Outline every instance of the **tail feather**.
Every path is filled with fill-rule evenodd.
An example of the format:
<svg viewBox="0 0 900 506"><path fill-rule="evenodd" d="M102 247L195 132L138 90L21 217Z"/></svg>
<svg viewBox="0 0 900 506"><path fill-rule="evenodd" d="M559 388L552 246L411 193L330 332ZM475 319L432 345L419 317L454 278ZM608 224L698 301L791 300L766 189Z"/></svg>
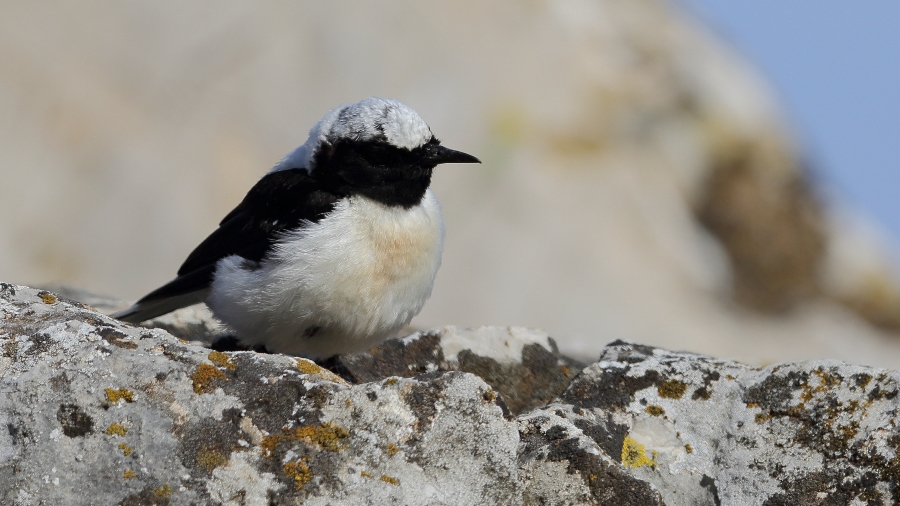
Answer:
<svg viewBox="0 0 900 506"><path fill-rule="evenodd" d="M125 310L120 311L111 315L112 317L125 322L136 324L197 303L203 302L208 294L210 289L204 289L180 295L149 300L141 300Z"/></svg>
<svg viewBox="0 0 900 506"><path fill-rule="evenodd" d="M122 321L133 323L139 323L197 303L203 302L209 293L215 270L215 263L197 269L189 273L181 275L145 296L132 306L111 316Z"/></svg>

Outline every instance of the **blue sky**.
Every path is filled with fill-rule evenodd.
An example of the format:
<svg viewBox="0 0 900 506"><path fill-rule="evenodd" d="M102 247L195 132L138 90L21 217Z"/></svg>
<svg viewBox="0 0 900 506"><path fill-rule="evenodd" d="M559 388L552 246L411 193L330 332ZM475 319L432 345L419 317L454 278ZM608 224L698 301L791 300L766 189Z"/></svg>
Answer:
<svg viewBox="0 0 900 506"><path fill-rule="evenodd" d="M893 0L682 0L694 13L734 46L768 78L806 149L814 173L819 180L876 221L888 233L895 244L900 244L900 2Z"/></svg>

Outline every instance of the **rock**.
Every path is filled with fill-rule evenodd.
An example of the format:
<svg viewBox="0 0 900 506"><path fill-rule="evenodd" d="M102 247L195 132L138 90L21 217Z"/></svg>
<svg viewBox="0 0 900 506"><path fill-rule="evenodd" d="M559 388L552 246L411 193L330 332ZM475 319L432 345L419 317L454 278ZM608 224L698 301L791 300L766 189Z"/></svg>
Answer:
<svg viewBox="0 0 900 506"><path fill-rule="evenodd" d="M615 504L619 506L649 506L665 504L656 488L646 480L630 476L615 458L615 453L609 455L593 440L564 416L562 411L539 410L519 418L521 442L519 452L521 479L525 485L523 496L524 504Z"/></svg>
<svg viewBox="0 0 900 506"><path fill-rule="evenodd" d="M449 326L438 330L417 332L402 339L391 340L365 353L338 357L340 366L350 380L356 382L376 381L391 376L410 377L433 371L463 371L478 375L500 394L503 402L513 414L519 414L550 402L566 388L571 380L585 365L560 355L554 340L543 332L517 327L483 327L471 330Z"/></svg>
<svg viewBox="0 0 900 506"><path fill-rule="evenodd" d="M448 326L441 329L414 332L402 339L390 340L366 352L336 358L331 365L352 383L363 383L383 380L391 376L412 377L428 372L445 371L463 371L478 375L500 394L499 403L514 414L519 414L549 402L562 392L585 364L561 355L554 340L544 332L520 327L485 327L470 329ZM205 305L199 304L172 312L144 323L142 327L163 329L176 337L209 347L216 339L227 334ZM130 303L64 285L52 285L44 288L110 313L128 307Z"/></svg>
<svg viewBox="0 0 900 506"><path fill-rule="evenodd" d="M466 354L509 364L533 344L549 356L554 372L559 360L547 335L522 329L482 329L469 333L451 327L422 336L447 336L440 350L446 354L433 371L411 378L391 377L354 385L304 359L250 352L220 353L180 340L164 331L126 325L56 293L0 283L0 419L7 430L0 432L0 503L107 504L365 504L520 504L524 493L554 503L554 482L538 479L566 468L567 454L556 454L548 461L528 457L520 462L522 427L498 403L498 393L476 375L449 370ZM596 502L595 491L624 490L618 480L652 494L652 487L622 472L610 474L616 465L595 452L574 470L604 469L601 486L595 477L587 488L580 472L564 473L556 487L577 488L588 505ZM458 344L455 357L448 351L452 342L461 343L465 335L483 357ZM358 362L348 361L360 375L365 373ZM417 341L407 337L405 347ZM528 480L519 469L528 468Z"/></svg>
<svg viewBox="0 0 900 506"><path fill-rule="evenodd" d="M48 291L0 283L0 446L0 504L396 504L400 505L593 504L641 505L720 504L845 504L894 503L900 499L900 373L828 361L782 364L763 368L618 341L606 346L599 361L582 370L558 354L551 339L542 332L514 327L446 328L419 333L334 362L344 378L305 359L251 352L221 353L177 338L162 329L124 325L81 303Z"/></svg>
<svg viewBox="0 0 900 506"><path fill-rule="evenodd" d="M558 414L583 431L611 455L618 455L631 476L655 485L669 504L738 504L783 505L832 504L896 504L900 499L900 373L827 361L772 365L762 369L696 355L619 342L608 345L598 362L584 370L554 404L542 410Z"/></svg>
<svg viewBox="0 0 900 506"><path fill-rule="evenodd" d="M144 328L161 328L176 337L186 340L199 342L206 346L212 343L217 336L221 335L224 331L220 322L214 318L211 312L205 304L197 304L162 315L142 324ZM40 287L46 290L59 294L69 299L83 303L106 314L111 314L130 306L134 301L127 302L123 300L98 294L82 289L63 284L51 284Z"/></svg>
<svg viewBox="0 0 900 506"><path fill-rule="evenodd" d="M500 404L516 415L549 402L561 393L585 364L561 355L554 340L544 332L520 327L485 327L470 329L448 326L441 329L414 332L402 339L390 340L366 352L338 357L331 365L352 383L380 381L392 376L409 377L436 371L463 371L478 375L501 395ZM196 342L208 347L216 338L226 335L222 327L203 303L172 312L144 323L144 327L162 329L179 338ZM110 313L131 305L126 302L63 285L45 287Z"/></svg>

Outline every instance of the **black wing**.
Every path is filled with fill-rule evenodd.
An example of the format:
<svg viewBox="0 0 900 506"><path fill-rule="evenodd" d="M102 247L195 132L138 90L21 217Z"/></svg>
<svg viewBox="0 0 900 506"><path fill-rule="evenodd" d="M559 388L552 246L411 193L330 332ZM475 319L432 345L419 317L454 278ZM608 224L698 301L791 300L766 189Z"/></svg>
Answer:
<svg viewBox="0 0 900 506"><path fill-rule="evenodd" d="M298 228L304 221L317 222L332 210L341 196L325 190L303 169L290 169L270 173L263 177L248 193L240 204L221 221L219 227L198 246L191 253L180 268L176 279L144 297L140 302L181 295L208 288L212 282L217 262L234 254L253 262L261 262L282 233Z"/></svg>

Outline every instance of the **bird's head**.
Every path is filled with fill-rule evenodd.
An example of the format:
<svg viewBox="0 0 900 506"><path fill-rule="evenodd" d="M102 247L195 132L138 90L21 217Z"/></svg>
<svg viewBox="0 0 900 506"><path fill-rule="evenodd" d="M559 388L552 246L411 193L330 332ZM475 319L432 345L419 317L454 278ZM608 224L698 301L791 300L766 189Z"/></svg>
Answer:
<svg viewBox="0 0 900 506"><path fill-rule="evenodd" d="M390 205L412 206L418 204L429 184L433 168L442 163L481 163L475 156L443 147L420 116L409 107L395 100L373 97L351 105L342 106L331 111L314 126L306 143L282 160L272 171L304 167L319 181L337 191L348 194L360 194Z"/></svg>

